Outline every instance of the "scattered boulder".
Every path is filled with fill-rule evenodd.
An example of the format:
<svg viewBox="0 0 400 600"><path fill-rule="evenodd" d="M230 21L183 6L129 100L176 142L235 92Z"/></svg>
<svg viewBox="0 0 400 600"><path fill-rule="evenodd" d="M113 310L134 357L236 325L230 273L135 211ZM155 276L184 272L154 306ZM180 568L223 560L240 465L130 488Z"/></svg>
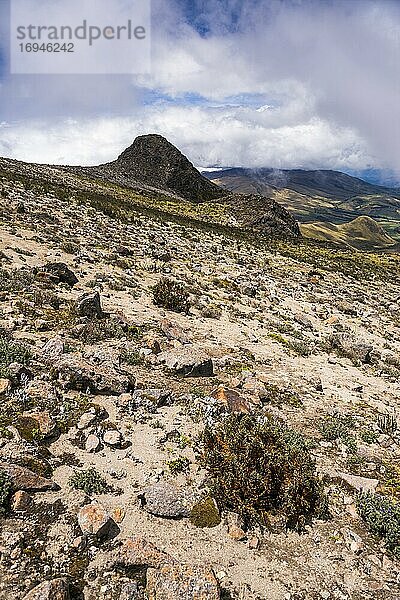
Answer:
<svg viewBox="0 0 400 600"><path fill-rule="evenodd" d="M174 558L165 552L161 551L152 543L142 538L130 538L124 542L118 554L118 558L117 562L127 567L138 567L142 566L151 567L156 569L160 568L163 564L167 564L176 562Z"/></svg>
<svg viewBox="0 0 400 600"><path fill-rule="evenodd" d="M93 453L97 452L100 448L100 440L97 435L93 434L90 434L87 438L85 444L85 450L88 452Z"/></svg>
<svg viewBox="0 0 400 600"><path fill-rule="evenodd" d="M100 318L98 319L104 318L105 314L102 309L101 305L101 301L99 293L100 292L96 292L85 294L78 299L76 303L76 307L78 314L82 317L88 317L89 319Z"/></svg>
<svg viewBox="0 0 400 600"><path fill-rule="evenodd" d="M83 534L93 535L99 538L106 536L109 532L113 523L112 519L106 510L101 505L96 502L90 504L85 506L79 511L78 518L78 522Z"/></svg>
<svg viewBox="0 0 400 600"><path fill-rule="evenodd" d="M78 282L78 278L76 276L69 268L65 263L57 262L49 263L41 268L37 274L40 278L40 274L44 273L50 276L52 280L56 283L64 283L72 287Z"/></svg>
<svg viewBox="0 0 400 600"><path fill-rule="evenodd" d="M164 564L159 569L149 568L147 572L147 580L146 595L149 600L220 600L220 595L219 586L214 574L210 568L203 566L184 564Z"/></svg>
<svg viewBox="0 0 400 600"><path fill-rule="evenodd" d="M122 433L117 430L113 430L111 429L106 431L103 435L103 443L111 447L117 447L121 446L122 440Z"/></svg>
<svg viewBox="0 0 400 600"><path fill-rule="evenodd" d="M213 362L211 358L202 352L191 349L183 349L179 351L169 352L165 352L159 355L160 361L164 363L167 369L177 375L185 377L210 377L214 376L214 371Z"/></svg>
<svg viewBox="0 0 400 600"><path fill-rule="evenodd" d="M88 391L93 394L118 395L134 390L135 381L134 377L129 373L121 370L117 370L110 365L97 365L85 360L72 355L67 355L54 363L54 370L58 375L60 381L64 386L66 390L71 389L84 392Z"/></svg>
<svg viewBox="0 0 400 600"><path fill-rule="evenodd" d="M161 481L145 489L139 497L143 508L148 512L153 515L165 518L181 518L190 516L190 511L187 505L187 498L184 493L175 486L167 482Z"/></svg>
<svg viewBox="0 0 400 600"><path fill-rule="evenodd" d="M342 472L338 472L337 476L352 489L358 491L366 492L375 493L375 492L380 480L367 478L346 473Z"/></svg>
<svg viewBox="0 0 400 600"><path fill-rule="evenodd" d="M347 358L349 358L354 361L358 361L362 363L367 363L371 362L371 354L373 350L373 346L357 339L353 335L346 333L337 333L331 335L329 339L331 347Z"/></svg>
<svg viewBox="0 0 400 600"><path fill-rule="evenodd" d="M250 402L241 396L237 391L227 388L221 385L219 387L212 391L210 395L226 406L231 413L250 413L252 409Z"/></svg>
<svg viewBox="0 0 400 600"><path fill-rule="evenodd" d="M21 490L28 491L36 491L57 490L58 486L52 480L42 477L25 467L19 465L0 462L0 469L2 470L10 477L11 481L12 490L17 491Z"/></svg>
<svg viewBox="0 0 400 600"><path fill-rule="evenodd" d="M69 585L65 579L60 578L49 581L45 581L31 590L24 598L24 600L70 600Z"/></svg>
<svg viewBox="0 0 400 600"><path fill-rule="evenodd" d="M45 437L50 437L56 432L57 426L56 422L52 418L48 412L35 412L24 412L21 417L25 418L30 419L37 423L38 428L40 433Z"/></svg>
<svg viewBox="0 0 400 600"><path fill-rule="evenodd" d="M59 358L63 355L64 351L64 343L61 337L55 337L48 340L41 350L40 354L43 359L47 361L52 361Z"/></svg>
<svg viewBox="0 0 400 600"><path fill-rule="evenodd" d="M161 330L169 340L177 340L183 344L188 343L189 339L182 327L175 322L168 319L163 319L160 324L160 328Z"/></svg>

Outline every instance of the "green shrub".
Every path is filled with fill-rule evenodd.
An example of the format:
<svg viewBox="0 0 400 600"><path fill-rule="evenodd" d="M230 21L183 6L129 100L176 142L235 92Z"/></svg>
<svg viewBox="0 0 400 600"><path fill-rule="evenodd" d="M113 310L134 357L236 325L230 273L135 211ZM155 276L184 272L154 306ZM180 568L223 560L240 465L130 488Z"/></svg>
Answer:
<svg viewBox="0 0 400 600"><path fill-rule="evenodd" d="M34 276L30 271L22 269L20 270L14 269L8 270L0 267L0 291L12 292L16 292L25 290L32 284L34 280Z"/></svg>
<svg viewBox="0 0 400 600"><path fill-rule="evenodd" d="M141 365L143 364L145 360L143 355L137 350L133 349L126 349L121 352L120 359L122 362L127 364L131 366L136 366Z"/></svg>
<svg viewBox="0 0 400 600"><path fill-rule="evenodd" d="M331 441L340 440L346 445L351 452L357 452L357 444L355 436L351 432L355 426L355 421L350 415L346 415L334 414L334 415L325 417L321 420L318 427L323 438L327 441Z"/></svg>
<svg viewBox="0 0 400 600"><path fill-rule="evenodd" d="M0 515L2 511L3 512L6 507L7 502L10 495L11 489L11 480L7 473L0 469Z"/></svg>
<svg viewBox="0 0 400 600"><path fill-rule="evenodd" d="M8 377L8 368L11 363L16 362L20 363L24 365L28 364L31 357L31 352L25 345L12 339L9 333L1 329L0 332L0 377Z"/></svg>
<svg viewBox="0 0 400 600"><path fill-rule="evenodd" d="M221 508L239 513L246 523L252 525L257 524L268 527L275 516L281 517L288 528L301 530L306 522L314 515L321 516L326 513L326 502L321 483L316 474L314 460L311 456L305 438L269 415L256 417L251 415L234 414L213 427L207 426L201 437L201 464L210 472L210 492Z"/></svg>
<svg viewBox="0 0 400 600"><path fill-rule="evenodd" d="M83 490L86 494L91 495L96 494L100 494L104 493L108 491L109 487L107 483L103 477L97 472L95 468L92 467L85 471L75 471L73 475L69 478L69 485L76 489Z"/></svg>
<svg viewBox="0 0 400 600"><path fill-rule="evenodd" d="M153 287L153 300L156 305L171 311L188 313L190 307L189 294L184 285L169 278L161 278L159 282Z"/></svg>
<svg viewBox="0 0 400 600"><path fill-rule="evenodd" d="M287 389L280 389L277 385L273 384L264 384L265 392L263 391L261 396L261 400L263 403L267 403L280 408L284 405L288 405L294 407L301 407L303 404L301 399L298 394Z"/></svg>
<svg viewBox="0 0 400 600"><path fill-rule="evenodd" d="M190 465L190 462L188 458L180 456L178 458L167 461L167 464L171 474L174 475L187 471Z"/></svg>
<svg viewBox="0 0 400 600"><path fill-rule="evenodd" d="M400 506L382 495L359 492L356 498L356 504L358 512L361 517L366 523L370 531L384 539L387 548L400 559Z"/></svg>

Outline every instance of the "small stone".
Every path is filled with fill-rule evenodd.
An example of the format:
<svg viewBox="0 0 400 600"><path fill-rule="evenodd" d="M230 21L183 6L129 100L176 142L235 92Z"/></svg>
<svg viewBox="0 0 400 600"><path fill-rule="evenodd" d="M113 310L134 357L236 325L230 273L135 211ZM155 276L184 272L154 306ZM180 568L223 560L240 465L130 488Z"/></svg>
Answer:
<svg viewBox="0 0 400 600"><path fill-rule="evenodd" d="M96 452L99 450L100 446L100 439L94 434L90 434L87 438L85 444L85 450L88 452Z"/></svg>
<svg viewBox="0 0 400 600"><path fill-rule="evenodd" d="M78 518L78 523L83 533L89 535L94 535L100 538L107 535L112 524L112 520L110 516L102 506L96 502L90 504L85 506L79 511Z"/></svg>
<svg viewBox="0 0 400 600"><path fill-rule="evenodd" d="M117 563L130 567L146 566L158 569L164 564L176 562L174 558L168 554L160 550L150 542L142 538L130 538L125 541L118 553Z"/></svg>
<svg viewBox="0 0 400 600"><path fill-rule="evenodd" d="M34 588L25 596L23 600L70 600L69 587L68 582L64 579L57 579L50 581L46 581L42 583Z"/></svg>
<svg viewBox="0 0 400 600"><path fill-rule="evenodd" d="M79 537L75 538L72 544L72 547L77 550L84 550L87 544L87 540L85 536L77 536Z"/></svg>
<svg viewBox="0 0 400 600"><path fill-rule="evenodd" d="M196 600L220 600L221 597L217 580L212 570L208 567L202 566L183 564L167 564L158 569L149 568L147 574L147 582L146 593L149 600L163 599L184 600L191 598L196 598Z"/></svg>
<svg viewBox="0 0 400 600"><path fill-rule="evenodd" d="M362 550L364 546L363 542L361 537L349 528L343 528L341 531L347 548L358 555Z"/></svg>
<svg viewBox="0 0 400 600"><path fill-rule="evenodd" d="M123 508L121 507L117 507L113 510L112 514L112 518L115 523L119 524L124 520L125 516L125 512Z"/></svg>
<svg viewBox="0 0 400 600"><path fill-rule="evenodd" d="M63 355L64 351L64 345L63 341L61 337L54 337L56 338L49 339L41 350L41 355L44 359L48 360L52 360L57 359Z"/></svg>
<svg viewBox="0 0 400 600"><path fill-rule="evenodd" d="M107 445L113 447L117 447L121 445L122 441L122 434L117 430L107 430L103 435L103 442Z"/></svg>
<svg viewBox="0 0 400 600"><path fill-rule="evenodd" d="M11 509L14 511L24 511L28 509L32 501L31 496L26 492L22 490L18 490L20 491L15 492L11 499Z"/></svg>
<svg viewBox="0 0 400 600"><path fill-rule="evenodd" d="M228 530L228 534L233 540L238 541L243 541L246 537L246 533L239 527L235 525L231 525Z"/></svg>
<svg viewBox="0 0 400 600"><path fill-rule="evenodd" d="M87 412L82 414L77 424L77 428L80 430L86 429L87 427L91 425L96 418L96 414L92 412Z"/></svg>
<svg viewBox="0 0 400 600"><path fill-rule="evenodd" d="M11 382L9 379L5 379L1 378L0 381L0 395L6 394L6 393L10 391L11 387Z"/></svg>
<svg viewBox="0 0 400 600"><path fill-rule="evenodd" d="M258 537L257 536L253 536L249 539L248 544L249 549L256 550L258 549L260 545L260 541Z"/></svg>

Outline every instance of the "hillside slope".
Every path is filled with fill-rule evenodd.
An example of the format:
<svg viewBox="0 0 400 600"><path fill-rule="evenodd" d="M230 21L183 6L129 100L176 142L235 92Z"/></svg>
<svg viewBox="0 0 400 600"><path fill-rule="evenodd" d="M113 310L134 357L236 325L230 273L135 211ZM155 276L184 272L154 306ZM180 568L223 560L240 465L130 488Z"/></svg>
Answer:
<svg viewBox="0 0 400 600"><path fill-rule="evenodd" d="M309 223L300 225L302 233L305 237L342 244L361 249L371 249L389 248L396 245L396 240L390 237L379 224L368 216L361 216L347 223L338 225L326 222Z"/></svg>
<svg viewBox="0 0 400 600"><path fill-rule="evenodd" d="M400 596L398 518L400 438L396 419L400 398L399 257L339 249L296 239L270 239L246 230L209 223L160 209L160 198L139 198L119 188L89 181L61 170L4 161L0 163L0 600L110 600L160 598L171 600L308 600L312 599L397 600ZM222 449L235 446L223 470L215 454L218 476L212 485L213 453L222 439ZM269 443L263 445L250 433L271 422ZM205 427L217 437L205 462ZM229 422L237 423L222 438L219 432ZM312 504L316 482L322 504ZM255 508L252 521L242 516L244 509ZM359 488L379 493L360 498ZM381 531L371 530L376 522L387 524ZM264 471L272 465L271 479Z"/></svg>
<svg viewBox="0 0 400 600"><path fill-rule="evenodd" d="M210 180L229 191L245 193L257 193L276 200L288 209L299 222L304 223L322 222L340 224L349 222L360 216L367 215L379 222L389 235L400 241L400 190L370 184L359 179L336 171L277 170L269 169L228 169L204 173Z"/></svg>

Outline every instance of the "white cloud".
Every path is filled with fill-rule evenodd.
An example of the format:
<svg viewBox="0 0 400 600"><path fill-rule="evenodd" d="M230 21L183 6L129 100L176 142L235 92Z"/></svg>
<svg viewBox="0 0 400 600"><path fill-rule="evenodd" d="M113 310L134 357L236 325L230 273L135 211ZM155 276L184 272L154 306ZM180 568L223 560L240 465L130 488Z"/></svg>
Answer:
<svg viewBox="0 0 400 600"><path fill-rule="evenodd" d="M395 1L370 0L321 2L317 0L280 1L238 0L193 0L200 21L210 27L210 34L203 38L181 17L182 0L154 0L156 19L153 32L154 58L151 78L107 77L17 78L3 82L0 92L0 113L9 126L0 128L0 154L32 161L91 164L111 160L139 134L155 132L163 134L182 149L197 164L293 167L314 167L363 169L369 166L400 168L400 89L398 73L399 57L400 5ZM169 94L177 103L161 101L150 106L143 105L142 96L146 90ZM230 96L260 95L260 104L236 106ZM208 100L195 106L185 99L186 94L198 94ZM237 26L232 33L230 16L233 9L237 16ZM265 104L272 108L258 111Z"/></svg>
<svg viewBox="0 0 400 600"><path fill-rule="evenodd" d="M161 133L182 150L196 165L247 166L287 168L303 167L326 168L364 168L373 162L362 140L350 129L337 127L309 114L309 107L305 106L302 112L298 102L293 106L260 111L255 108L217 106L213 107L163 105L145 109L134 119L127 117L72 121L60 121L50 127L40 122L12 127L0 126L0 152L19 159L62 164L96 164L113 159L140 134L151 132Z"/></svg>

